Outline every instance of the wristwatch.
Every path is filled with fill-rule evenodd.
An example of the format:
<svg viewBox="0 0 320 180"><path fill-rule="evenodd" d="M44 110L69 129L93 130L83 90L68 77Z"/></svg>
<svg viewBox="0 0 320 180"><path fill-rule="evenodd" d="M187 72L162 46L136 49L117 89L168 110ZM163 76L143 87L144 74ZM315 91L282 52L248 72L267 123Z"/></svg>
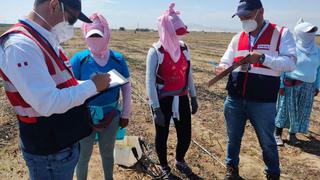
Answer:
<svg viewBox="0 0 320 180"><path fill-rule="evenodd" d="M262 54L258 61L259 61L260 64L263 64L265 60L265 54Z"/></svg>

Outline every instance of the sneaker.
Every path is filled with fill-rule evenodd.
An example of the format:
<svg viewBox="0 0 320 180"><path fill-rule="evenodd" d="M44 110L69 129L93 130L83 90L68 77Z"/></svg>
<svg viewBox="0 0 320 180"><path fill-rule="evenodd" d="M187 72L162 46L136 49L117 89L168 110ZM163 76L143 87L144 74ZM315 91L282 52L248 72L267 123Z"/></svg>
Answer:
<svg viewBox="0 0 320 180"><path fill-rule="evenodd" d="M289 137L289 142L291 145L295 145L299 144L299 140L297 138L295 134L290 134Z"/></svg>
<svg viewBox="0 0 320 180"><path fill-rule="evenodd" d="M183 162L176 161L176 165L175 163L176 168L180 171L179 172L188 177L190 177L194 175L193 171L192 170L187 164L187 163L183 161Z"/></svg>
<svg viewBox="0 0 320 180"><path fill-rule="evenodd" d="M275 135L276 144L279 146L283 146L284 144L281 136Z"/></svg>
<svg viewBox="0 0 320 180"><path fill-rule="evenodd" d="M280 175L276 174L266 174L266 179L269 180L280 180Z"/></svg>
<svg viewBox="0 0 320 180"><path fill-rule="evenodd" d="M235 168L232 166L227 165L226 175L225 176L224 180L237 180L241 179L239 175L238 168Z"/></svg>
<svg viewBox="0 0 320 180"><path fill-rule="evenodd" d="M182 179L172 173L171 168L168 166L163 166L165 167L161 167L162 175L161 179L166 180L179 180Z"/></svg>

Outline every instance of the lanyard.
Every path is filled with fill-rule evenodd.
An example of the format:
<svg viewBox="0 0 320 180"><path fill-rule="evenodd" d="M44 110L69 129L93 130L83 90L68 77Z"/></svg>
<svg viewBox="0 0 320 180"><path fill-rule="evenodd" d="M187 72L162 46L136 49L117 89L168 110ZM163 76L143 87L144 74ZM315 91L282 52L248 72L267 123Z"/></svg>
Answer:
<svg viewBox="0 0 320 180"><path fill-rule="evenodd" d="M263 27L259 32L257 36L254 40L254 42L252 46L251 44L251 33L249 33L249 51L252 52L255 45L265 30L266 28L266 22L264 22L263 25Z"/></svg>

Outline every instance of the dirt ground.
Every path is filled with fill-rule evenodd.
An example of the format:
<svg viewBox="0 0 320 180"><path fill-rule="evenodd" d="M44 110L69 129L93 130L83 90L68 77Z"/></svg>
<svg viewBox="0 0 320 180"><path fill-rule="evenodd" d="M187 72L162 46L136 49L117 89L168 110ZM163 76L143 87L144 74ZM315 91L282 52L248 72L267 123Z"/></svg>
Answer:
<svg viewBox="0 0 320 180"><path fill-rule="evenodd" d="M213 59L218 61L224 52L233 35L229 33L192 33L183 40L188 43L191 53L195 80L198 93L198 98L200 107L198 113L194 115L192 120L193 130L192 138L198 142L223 162L226 151L226 130L224 125L223 108L223 103L227 93L224 89L226 81L222 81L213 87L209 89L207 85L208 80L213 77L213 68L208 62ZM132 77L133 85L133 108L131 120L127 132L128 135L134 135L144 137L150 144L153 148L154 134L154 130L148 107L144 100L146 96L145 89L145 59L149 48L158 38L156 33L113 32L110 47L124 54L127 58ZM297 135L302 142L299 146L291 146L287 144L279 149L282 173L282 179L306 179L314 180L319 179L320 171L320 122L319 118L320 100L318 96L315 101L311 119L310 135ZM17 122L13 113L4 94L3 88L1 88L0 95L0 180L21 179L28 179L28 174L18 146L18 135ZM260 148L254 130L248 121L242 143L240 169L240 175L246 179L264 179L263 171L264 167ZM197 174L205 179L223 179L225 169L219 162L211 158L192 143L186 157L186 160ZM103 179L103 173L98 149L96 146L90 164L89 175L89 179L96 180ZM151 179L146 175L131 169L125 169L115 165L114 176L118 180L145 179ZM63 46L68 55L71 56L76 52L85 48L85 44L79 32L77 32L77 36ZM170 136L168 146L168 158L170 165L174 166L174 159L176 138L173 126L170 131Z"/></svg>

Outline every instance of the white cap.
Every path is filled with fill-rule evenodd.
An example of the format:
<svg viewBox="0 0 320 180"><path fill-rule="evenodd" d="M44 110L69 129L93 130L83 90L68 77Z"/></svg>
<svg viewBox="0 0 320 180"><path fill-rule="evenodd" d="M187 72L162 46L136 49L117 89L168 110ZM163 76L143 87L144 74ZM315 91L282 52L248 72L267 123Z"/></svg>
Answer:
<svg viewBox="0 0 320 180"><path fill-rule="evenodd" d="M101 36L102 38L104 36L103 32L97 29L93 29L89 31L88 31L85 37L86 38L88 38L94 34L97 34Z"/></svg>

